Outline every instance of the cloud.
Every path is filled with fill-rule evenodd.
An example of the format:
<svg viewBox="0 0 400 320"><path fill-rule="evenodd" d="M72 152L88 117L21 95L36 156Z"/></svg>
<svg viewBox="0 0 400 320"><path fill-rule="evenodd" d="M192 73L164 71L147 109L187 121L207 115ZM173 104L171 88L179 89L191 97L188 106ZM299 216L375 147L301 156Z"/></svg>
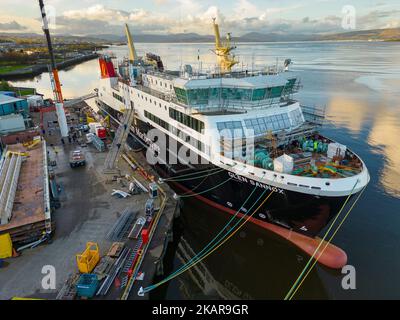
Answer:
<svg viewBox="0 0 400 320"><path fill-rule="evenodd" d="M400 10L375 10L357 19L357 24L363 28L365 29L382 28L386 27L386 26L390 21L393 25L393 22L396 20L398 21L400 18ZM392 18L396 17L397 15L397 19Z"/></svg>
<svg viewBox="0 0 400 320"><path fill-rule="evenodd" d="M23 26L14 20L13 21L4 23L0 23L0 30L5 31L12 31L25 30L28 28L24 26Z"/></svg>
<svg viewBox="0 0 400 320"><path fill-rule="evenodd" d="M83 5L78 9L65 11L57 16L55 33L63 34L86 35L105 34L109 33L123 35L123 24L128 22L134 34L143 34L147 33L160 34L191 32L202 34L212 34L211 19L215 17L220 25L222 35L228 31L232 32L234 36L239 36L249 32L308 33L319 33L342 32L349 31L341 29L342 19L340 10L334 15L316 17L312 15L289 19L284 17L293 16L303 7L303 13L306 4L300 3L292 5L271 7L266 8L252 0L233 0L230 6L224 11L222 6L212 5L207 5L205 1L195 0L151 0L162 8L155 6L154 10L147 10L140 7L128 10L121 10L102 4L89 5L95 0L81 0ZM357 16L357 29L369 29L389 27L395 27L399 25L399 10L390 10L385 6L371 8L368 14ZM17 18L14 19L33 30L32 24ZM35 25L35 31L40 33L40 27ZM317 0L320 2L333 0ZM166 8L173 8L173 10L166 10Z"/></svg>

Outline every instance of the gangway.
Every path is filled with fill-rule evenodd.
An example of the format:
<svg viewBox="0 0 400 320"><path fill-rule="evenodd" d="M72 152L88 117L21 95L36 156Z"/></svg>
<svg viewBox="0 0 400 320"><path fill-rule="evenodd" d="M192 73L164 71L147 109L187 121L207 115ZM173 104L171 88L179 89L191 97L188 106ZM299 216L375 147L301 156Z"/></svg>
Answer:
<svg viewBox="0 0 400 320"><path fill-rule="evenodd" d="M134 110L133 106L128 106L125 110L124 114L123 119L118 128L109 152L107 155L104 165L103 172L106 173L115 173L115 163L118 158L123 150L125 144L128 136L130 132L131 125L134 117ZM126 106L130 100L128 94L126 94L125 101Z"/></svg>
<svg viewBox="0 0 400 320"><path fill-rule="evenodd" d="M91 98L97 97L97 93L95 92L88 94L80 97L69 100L64 102L64 106L67 107L71 107L82 102L86 100L93 99Z"/></svg>

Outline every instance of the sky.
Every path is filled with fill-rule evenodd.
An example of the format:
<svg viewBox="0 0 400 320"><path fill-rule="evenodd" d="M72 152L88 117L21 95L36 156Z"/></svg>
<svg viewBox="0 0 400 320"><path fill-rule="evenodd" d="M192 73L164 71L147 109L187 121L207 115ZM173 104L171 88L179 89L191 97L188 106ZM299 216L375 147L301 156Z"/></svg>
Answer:
<svg viewBox="0 0 400 320"><path fill-rule="evenodd" d="M225 32L229 31L238 36L251 32L293 34L320 34L372 29L400 27L400 0L280 0L164 0L44 0L50 18L52 33L78 35L115 34L123 34L123 24L128 22L134 34L159 34L186 33L211 34L212 30L209 26L214 16ZM0 32L32 32L41 33L40 11L37 0L1 0L0 23Z"/></svg>

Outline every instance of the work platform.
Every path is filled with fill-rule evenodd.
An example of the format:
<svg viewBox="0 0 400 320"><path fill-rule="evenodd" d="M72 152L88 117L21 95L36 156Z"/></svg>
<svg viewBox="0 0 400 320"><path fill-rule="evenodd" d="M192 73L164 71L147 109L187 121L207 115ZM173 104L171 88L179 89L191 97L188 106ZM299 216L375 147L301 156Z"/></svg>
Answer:
<svg viewBox="0 0 400 320"><path fill-rule="evenodd" d="M11 217L9 223L0 225L0 234L10 233L13 243L16 244L27 241L34 240L39 237L51 223L50 205L48 184L49 184L47 169L47 153L45 141L42 141L36 145L34 149L29 149L21 144L11 145L7 146L7 151L13 153L28 154L22 162L13 203Z"/></svg>

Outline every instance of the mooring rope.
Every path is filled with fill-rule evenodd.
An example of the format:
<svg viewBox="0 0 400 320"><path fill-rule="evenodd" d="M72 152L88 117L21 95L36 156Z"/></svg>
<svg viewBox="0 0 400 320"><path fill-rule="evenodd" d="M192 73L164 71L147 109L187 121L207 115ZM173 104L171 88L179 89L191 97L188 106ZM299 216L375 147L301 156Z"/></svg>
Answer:
<svg viewBox="0 0 400 320"><path fill-rule="evenodd" d="M164 178L159 179L163 182L168 182L181 181L198 179L204 177L202 174L207 172L206 176L212 174L210 173L215 174L222 171L227 170L224 168L217 167L212 169L195 172L189 173L184 175L176 176L178 177ZM198 175L200 176L195 176Z"/></svg>
<svg viewBox="0 0 400 320"><path fill-rule="evenodd" d="M365 186L359 194L354 202L335 230L332 235L327 242L316 260L313 263L297 287L293 292L289 298L290 301L294 296L305 280L325 250L345 221L351 212L365 190L367 186Z"/></svg>
<svg viewBox="0 0 400 320"><path fill-rule="evenodd" d="M178 198L187 198L196 196L201 195L208 192L213 190L223 185L229 181L233 179L233 177L229 177L229 178L214 186L205 190L201 191L197 193L183 194L177 194ZM189 192L191 192L190 190Z"/></svg>
<svg viewBox="0 0 400 320"><path fill-rule="evenodd" d="M223 237L216 242L212 247L206 250L221 234L237 216L244 205L251 197L258 187L255 187L252 192L245 201L241 207L231 219L227 223L221 230L201 251L192 258L184 265L163 280L158 283L143 289L143 293L148 292L156 288L166 282L174 278L184 272L188 270L195 265L204 259L218 248L237 232L237 230L227 238L226 238L229 234L240 222L246 215L244 215L237 221L235 225L228 230ZM250 211L262 197L263 197L267 190L264 190L260 196L253 204L249 210ZM272 190L271 192L262 203L263 205L272 194L273 192ZM256 211L260 209L262 205L260 205L257 209L250 217L254 215ZM247 218L246 222L249 220ZM239 227L240 229L243 225ZM224 237L226 239L223 241Z"/></svg>
<svg viewBox="0 0 400 320"><path fill-rule="evenodd" d="M286 295L284 299L285 300L290 300L293 295L293 293L298 284L310 265L315 256L325 240L331 230L348 202L356 186L359 182L359 180L357 180L346 199L327 231L325 233L319 244L305 266L300 274Z"/></svg>

